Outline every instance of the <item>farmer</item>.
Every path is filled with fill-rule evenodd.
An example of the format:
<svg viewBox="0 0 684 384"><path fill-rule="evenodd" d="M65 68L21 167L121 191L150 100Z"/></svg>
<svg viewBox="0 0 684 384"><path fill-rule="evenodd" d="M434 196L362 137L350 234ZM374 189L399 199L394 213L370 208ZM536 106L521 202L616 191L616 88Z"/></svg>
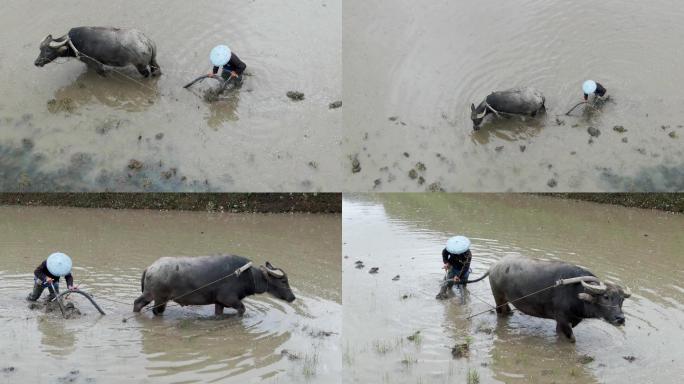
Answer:
<svg viewBox="0 0 684 384"><path fill-rule="evenodd" d="M213 65L212 73L208 74L213 77L218 73L220 67L224 67L221 75L224 80L236 79L236 81L239 85L242 81L242 75L246 68L246 64L240 60L238 56L234 53L232 53L229 47L225 45L218 45L212 49L210 56L210 60Z"/></svg>
<svg viewBox="0 0 684 384"><path fill-rule="evenodd" d="M586 80L583 84L582 88L584 93L584 102L588 101L589 95L592 94L596 95L596 97L602 97L606 94L607 90L599 83L592 80Z"/></svg>
<svg viewBox="0 0 684 384"><path fill-rule="evenodd" d="M73 278L71 274L72 262L70 257L63 253L53 253L34 270L34 285L33 292L28 295L27 300L32 301L37 301L40 297L44 289L47 287L50 293L48 301L54 299L59 293L59 283L60 277L65 277L68 289L73 291Z"/></svg>
<svg viewBox="0 0 684 384"><path fill-rule="evenodd" d="M447 272L440 292L436 295L436 299L447 299L453 285L459 283L465 286L469 275L471 271L470 266L472 256L470 250L470 240L464 236L456 236L448 239L445 247L442 252L443 267Z"/></svg>

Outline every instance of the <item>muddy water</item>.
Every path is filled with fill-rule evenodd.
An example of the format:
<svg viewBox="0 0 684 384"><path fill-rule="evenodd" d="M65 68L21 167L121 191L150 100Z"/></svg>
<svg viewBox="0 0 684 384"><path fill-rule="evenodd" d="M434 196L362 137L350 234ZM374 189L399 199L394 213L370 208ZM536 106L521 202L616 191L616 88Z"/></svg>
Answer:
<svg viewBox="0 0 684 384"><path fill-rule="evenodd" d="M684 133L682 77L678 64L684 60L684 51L675 49L682 31L682 8L673 0L644 5L613 0L598 2L499 1L467 2L421 2L385 0L369 2L354 0L343 3L345 129L344 155L358 155L362 172L352 173L351 161L346 168L350 191L366 190L401 191L424 190L431 185L453 191L628 190L682 190L684 185L682 144ZM522 85L537 87L546 95L547 114L541 118L489 120L478 133L473 131L470 116L470 103L478 104L490 92ZM605 84L611 99L598 112L577 110L571 117L563 115L582 98L581 83L589 77ZM418 161L428 168L411 179L408 174ZM588 127L598 128L602 134L594 139L588 133ZM613 131L614 126L623 126L626 132Z"/></svg>
<svg viewBox="0 0 684 384"><path fill-rule="evenodd" d="M340 219L337 215L264 215L72 209L0 207L0 241L2 252L0 267L0 319L3 346L0 350L0 369L14 367L14 372L0 372L0 382L49 382L74 378L76 382L199 382L337 382L341 371L339 336L341 326ZM267 260L287 271L297 300L290 304L267 295L255 295L244 300L247 310L242 319L228 309L222 319L213 318L213 306L169 306L162 318L156 318L148 311L123 323L122 318L132 315L132 302L140 293L140 275L146 266L162 255L200 255L227 251L247 256L260 265ZM73 256L75 283L94 295L107 314L101 317L84 298L70 298L84 315L64 321L58 311L30 310L24 299L31 287L32 270L48 254L58 248Z"/></svg>
<svg viewBox="0 0 684 384"><path fill-rule="evenodd" d="M343 303L343 360L346 382L436 383L465 382L468 371L477 372L481 383L619 383L627 377L636 382L678 383L683 374L681 337L684 312L681 259L684 249L681 231L684 226L684 216L651 211L529 196L503 195L443 195L390 194L348 196L343 205ZM465 317L487 310L493 301L488 282L473 283L446 301L434 300L443 276L441 254L446 238L455 233L464 233L471 237L474 260L472 277L481 276L493 262L506 255L514 255L563 260L585 266L603 279L630 286L634 295L623 303L627 324L620 329L598 319L585 320L574 329L577 340L575 345L556 339L554 321L535 318L516 312L509 318L498 321L495 314L487 312L470 320ZM451 348L458 343L469 343L469 358L452 358ZM355 269L357 259L365 263L364 269ZM378 274L369 274L370 267L379 267ZM406 338L420 331L413 341ZM623 357L635 357L631 363Z"/></svg>
<svg viewBox="0 0 684 384"><path fill-rule="evenodd" d="M219 190L223 191L336 190L341 109L329 109L328 104L341 98L340 1L304 0L293 4L270 0L231 5L216 1L118 2L78 0L61 7L43 0L28 3L13 0L4 2L0 22L2 34L0 61L0 171L4 176L0 185L3 190ZM77 61L61 59L40 69L33 65L41 40L48 34L58 37L79 25L107 25L138 28L156 42L163 77L144 81L133 67L102 78ZM243 87L212 104L202 98L212 81L207 81L189 92L181 86L210 70L208 51L216 44L227 43L248 66ZM285 96L289 90L304 92L305 100L295 102ZM128 167L131 158L143 163L142 169Z"/></svg>

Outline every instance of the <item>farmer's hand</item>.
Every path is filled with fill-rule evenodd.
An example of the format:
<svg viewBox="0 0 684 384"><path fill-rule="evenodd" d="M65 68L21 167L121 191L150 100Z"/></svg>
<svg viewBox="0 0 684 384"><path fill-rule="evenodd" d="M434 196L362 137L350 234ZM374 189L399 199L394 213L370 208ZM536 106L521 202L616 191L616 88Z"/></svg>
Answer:
<svg viewBox="0 0 684 384"><path fill-rule="evenodd" d="M237 78L238 76L237 72L233 71L231 71L230 74L230 78Z"/></svg>
<svg viewBox="0 0 684 384"><path fill-rule="evenodd" d="M216 75L212 72L210 72L209 74L208 72L208 77L213 77Z"/></svg>
<svg viewBox="0 0 684 384"><path fill-rule="evenodd" d="M48 277L46 277L46 283L53 283L54 280L52 278Z"/></svg>
<svg viewBox="0 0 684 384"><path fill-rule="evenodd" d="M449 266L447 263L444 263L443 268L444 270L448 270Z"/></svg>
<svg viewBox="0 0 684 384"><path fill-rule="evenodd" d="M457 283L461 281L459 277L457 276L456 275L453 279L454 282Z"/></svg>

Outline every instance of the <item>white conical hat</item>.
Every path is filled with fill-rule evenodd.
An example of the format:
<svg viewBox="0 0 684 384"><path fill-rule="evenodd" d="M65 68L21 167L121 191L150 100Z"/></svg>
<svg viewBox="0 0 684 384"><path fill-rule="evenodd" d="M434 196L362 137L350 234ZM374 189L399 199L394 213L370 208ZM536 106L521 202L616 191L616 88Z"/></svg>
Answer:
<svg viewBox="0 0 684 384"><path fill-rule="evenodd" d="M446 244L446 248L449 253L456 254L460 254L465 252L469 250L470 245L470 241L467 237L463 236L455 236L450 238L449 238Z"/></svg>
<svg viewBox="0 0 684 384"><path fill-rule="evenodd" d="M225 45L217 45L211 50L210 55L210 60L212 64L219 67L224 65L228 63L230 59L232 53L229 47Z"/></svg>
<svg viewBox="0 0 684 384"><path fill-rule="evenodd" d="M583 83L582 88L584 93L590 95L588 94L592 94L596 91L597 87L597 83L595 81L591 80L587 80Z"/></svg>
<svg viewBox="0 0 684 384"><path fill-rule="evenodd" d="M56 253L52 253L47 259L47 266L48 270L52 275L57 276L64 276L68 275L71 271L72 266L72 262L71 258L67 255L63 253L58 252Z"/></svg>

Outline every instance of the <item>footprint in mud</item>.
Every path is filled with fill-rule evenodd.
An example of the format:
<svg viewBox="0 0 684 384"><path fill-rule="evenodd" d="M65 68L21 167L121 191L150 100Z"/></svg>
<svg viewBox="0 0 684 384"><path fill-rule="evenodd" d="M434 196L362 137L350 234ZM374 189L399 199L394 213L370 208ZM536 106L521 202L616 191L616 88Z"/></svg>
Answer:
<svg viewBox="0 0 684 384"><path fill-rule="evenodd" d="M635 361L636 359L636 357L632 355L627 355L629 356L623 356L623 360L624 359L629 362L631 363Z"/></svg>
<svg viewBox="0 0 684 384"><path fill-rule="evenodd" d="M377 274L379 271L379 267L372 267L369 271L370 274Z"/></svg>
<svg viewBox="0 0 684 384"><path fill-rule="evenodd" d="M281 355L287 357L290 361L300 360L301 358L300 354L292 352L286 349L284 349L281 351Z"/></svg>
<svg viewBox="0 0 684 384"><path fill-rule="evenodd" d="M359 261L361 260L355 262L355 267L358 269L363 269L365 267L363 261Z"/></svg>

